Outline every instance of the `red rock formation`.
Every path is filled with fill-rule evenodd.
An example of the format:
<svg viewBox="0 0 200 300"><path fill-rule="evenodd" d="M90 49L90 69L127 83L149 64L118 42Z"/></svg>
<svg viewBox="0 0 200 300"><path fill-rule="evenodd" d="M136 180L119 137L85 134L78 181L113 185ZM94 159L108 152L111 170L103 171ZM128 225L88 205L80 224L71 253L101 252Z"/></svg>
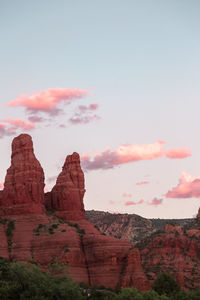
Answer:
<svg viewBox="0 0 200 300"><path fill-rule="evenodd" d="M167 272L174 276L178 283L178 284L187 289L195 288L199 286L200 278L200 268L198 267L200 264L199 254L200 248L200 242L195 236L193 237L189 236L188 234L183 232L181 234L176 231L173 233L161 233L154 236L150 240L141 251L141 258L143 269L145 273L150 281L152 283L157 276L162 272Z"/></svg>
<svg viewBox="0 0 200 300"><path fill-rule="evenodd" d="M200 219L200 207L198 210L197 219Z"/></svg>
<svg viewBox="0 0 200 300"><path fill-rule="evenodd" d="M171 233L169 232L173 233L172 232L174 233L183 234L183 232L180 226L175 226L170 224L166 224L165 229L164 227L164 231L167 233Z"/></svg>
<svg viewBox="0 0 200 300"><path fill-rule="evenodd" d="M142 290L147 290L159 273L165 271L174 275L180 285L186 288L194 288L200 285L200 260L199 256L200 250L200 225L198 219L183 231L180 227L167 225L164 232L158 232L140 243L140 251L136 248L132 250L130 242L103 235L90 223L86 221L83 203L83 197L85 192L84 183L84 175L80 166L80 159L77 153L67 157L61 173L51 193L46 194L46 201L48 206L55 209L55 215L48 216L44 213L44 195L43 191L44 185L44 176L43 171L33 152L33 147L31 137L23 134L13 140L11 166L7 172L4 189L0 196L0 256L15 261L22 260L29 260L39 265L43 270L47 270L52 263L56 262L69 265L69 272L72 279L98 286L103 285L111 288L132 286ZM59 219L55 216L63 217L66 221ZM129 220L128 216L123 219Z"/></svg>
<svg viewBox="0 0 200 300"><path fill-rule="evenodd" d="M40 213L44 212L44 175L43 170L40 164L36 158L33 151L33 146L32 139L29 135L25 134L21 134L13 140L12 144L12 148L11 165L7 172L4 185L4 189L2 193L0 205L0 215L14 215L36 213Z"/></svg>
<svg viewBox="0 0 200 300"><path fill-rule="evenodd" d="M75 152L71 155L67 156L61 172L58 177L56 183L51 192L51 203L52 207L55 211L55 215L69 221L73 221L83 219L85 218L85 214L83 200L84 195L85 191L84 180L84 174L81 168L80 163L80 158L78 153Z"/></svg>
<svg viewBox="0 0 200 300"><path fill-rule="evenodd" d="M114 238L99 234L89 234L86 232L82 239L83 246L86 259L89 277L89 281L91 285L99 286L101 285L115 289L120 287L121 278L123 269L124 263L129 252L131 244L128 241L118 240Z"/></svg>
<svg viewBox="0 0 200 300"><path fill-rule="evenodd" d="M142 267L139 249L135 248L130 251L128 255L127 260L124 266L122 282L121 282L120 286L123 287L133 286L138 289L144 291L150 289L150 284L146 276Z"/></svg>

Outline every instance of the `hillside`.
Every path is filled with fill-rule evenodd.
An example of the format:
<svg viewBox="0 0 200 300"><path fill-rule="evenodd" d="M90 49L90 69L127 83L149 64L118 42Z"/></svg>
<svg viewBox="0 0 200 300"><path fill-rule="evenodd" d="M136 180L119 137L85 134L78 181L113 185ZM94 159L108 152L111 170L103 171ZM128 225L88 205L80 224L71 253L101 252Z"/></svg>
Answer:
<svg viewBox="0 0 200 300"><path fill-rule="evenodd" d="M147 219L135 214L114 214L107 212L91 210L86 212L86 217L88 221L94 224L96 228L97 228L104 234L115 237L115 238L128 240L135 245L139 241L149 236L158 230L163 230L166 224L176 224L182 226L188 223L192 222L193 219Z"/></svg>

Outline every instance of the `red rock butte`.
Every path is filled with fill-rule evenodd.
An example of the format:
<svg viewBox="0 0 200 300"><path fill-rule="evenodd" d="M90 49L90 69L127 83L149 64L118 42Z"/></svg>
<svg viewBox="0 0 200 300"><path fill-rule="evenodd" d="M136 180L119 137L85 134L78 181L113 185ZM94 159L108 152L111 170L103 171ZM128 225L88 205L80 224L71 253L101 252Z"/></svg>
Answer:
<svg viewBox="0 0 200 300"><path fill-rule="evenodd" d="M34 155L32 139L28 134L22 134L13 139L12 146L11 165L7 171L3 190L0 194L0 256L13 261L33 261L44 270L49 270L49 265L56 262L69 265L69 272L73 280L82 281L88 284L98 286L102 285L112 288L130 286L134 286L142 290L150 289L150 284L145 275L141 264L140 253L138 249L131 250L132 244L128 241L116 239L110 236L105 236L86 220L83 199L85 192L84 175L80 165L80 158L77 153L67 156L61 172L58 177L56 183L51 192L44 194L44 172L39 162Z"/></svg>

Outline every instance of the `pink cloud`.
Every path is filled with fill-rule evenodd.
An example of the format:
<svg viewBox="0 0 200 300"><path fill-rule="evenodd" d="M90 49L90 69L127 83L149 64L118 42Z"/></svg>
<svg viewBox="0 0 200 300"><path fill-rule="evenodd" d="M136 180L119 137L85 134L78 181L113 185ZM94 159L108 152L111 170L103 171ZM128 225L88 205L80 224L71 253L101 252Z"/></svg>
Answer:
<svg viewBox="0 0 200 300"><path fill-rule="evenodd" d="M166 193L165 197L168 198L199 198L200 196L200 176L195 177L191 175L186 172L182 172L178 185Z"/></svg>
<svg viewBox="0 0 200 300"><path fill-rule="evenodd" d="M158 141L153 144L134 145L123 145L117 148L116 150L112 151L108 148L104 150L99 152L97 155L93 156L87 155L88 156L82 155L82 164L85 169L86 170L103 169L107 169L112 168L117 165L143 160L151 160L159 158L165 156L165 150L163 149L164 141ZM183 156L178 156L178 154L176 158L183 158ZM179 155L181 151L181 147L179 153Z"/></svg>
<svg viewBox="0 0 200 300"><path fill-rule="evenodd" d="M83 105L79 105L78 107L79 111L84 112L89 111L93 111L98 109L99 105L97 104L90 104L89 106Z"/></svg>
<svg viewBox="0 0 200 300"><path fill-rule="evenodd" d="M76 115L73 117L69 119L69 122L74 125L83 124L87 124L92 121L97 120L101 119L100 118L99 116L90 114L91 115L83 116L76 116Z"/></svg>
<svg viewBox="0 0 200 300"><path fill-rule="evenodd" d="M97 115L92 113L92 111L97 110L99 106L98 104L90 104L89 106L83 105L78 106L78 110L77 111L69 120L70 123L74 125L82 124L86 124L90 122L95 120L99 120L101 118Z"/></svg>
<svg viewBox="0 0 200 300"><path fill-rule="evenodd" d="M33 129L35 128L35 124L30 122L30 121L25 120L21 119L17 119L7 118L8 119L4 119L3 121L11 125L12 125L11 130L15 130L19 128L21 129L28 130L28 131Z"/></svg>
<svg viewBox="0 0 200 300"><path fill-rule="evenodd" d="M142 182L137 182L136 185L141 186L139 185L144 185L149 184L149 181L140 181Z"/></svg>
<svg viewBox="0 0 200 300"><path fill-rule="evenodd" d="M156 205L161 205L163 201L163 200L161 197L160 199L155 197L156 198L154 198L149 202L148 203L149 205L153 205L158 206Z"/></svg>
<svg viewBox="0 0 200 300"><path fill-rule="evenodd" d="M186 148L173 148L165 151L165 156L172 159L183 158L187 158L185 157L191 156L191 152L190 149Z"/></svg>
<svg viewBox="0 0 200 300"><path fill-rule="evenodd" d="M1 124L0 122L0 138L4 138L2 137L7 136L15 135L17 130L19 129L22 130L27 131L31 130L35 128L35 124L30 122L30 121L25 120L21 119L17 119L7 118L6 119L5 118Z"/></svg>
<svg viewBox="0 0 200 300"><path fill-rule="evenodd" d="M29 121L34 123L38 123L46 121L44 118L40 117L35 115L36 116L30 116L28 119Z"/></svg>
<svg viewBox="0 0 200 300"><path fill-rule="evenodd" d="M141 200L137 202L131 201L126 201L124 205L127 206L134 205L143 204L144 202L145 201L141 199Z"/></svg>
<svg viewBox="0 0 200 300"><path fill-rule="evenodd" d="M87 95L89 93L88 92L84 90L75 89L57 88L53 88L55 89L48 89L37 93L33 93L33 94L29 96L25 94L21 94L17 98L13 100L6 104L9 106L15 107L16 106L25 107L26 110L33 113L41 112L45 112L51 114L56 114L60 111L59 110L56 106L62 102L69 104L75 99L80 98Z"/></svg>
<svg viewBox="0 0 200 300"><path fill-rule="evenodd" d="M7 132L6 128L6 124L0 123L0 138L2 138L7 135L8 135Z"/></svg>
<svg viewBox="0 0 200 300"><path fill-rule="evenodd" d="M3 190L4 188L4 182L0 182L0 189Z"/></svg>
<svg viewBox="0 0 200 300"><path fill-rule="evenodd" d="M127 198L125 197L130 198L132 197L132 194L124 193L123 192L122 197L123 197Z"/></svg>
<svg viewBox="0 0 200 300"><path fill-rule="evenodd" d="M7 127L7 124L3 123L0 123L0 138L2 138L6 136L10 136L16 134L16 132L12 129Z"/></svg>

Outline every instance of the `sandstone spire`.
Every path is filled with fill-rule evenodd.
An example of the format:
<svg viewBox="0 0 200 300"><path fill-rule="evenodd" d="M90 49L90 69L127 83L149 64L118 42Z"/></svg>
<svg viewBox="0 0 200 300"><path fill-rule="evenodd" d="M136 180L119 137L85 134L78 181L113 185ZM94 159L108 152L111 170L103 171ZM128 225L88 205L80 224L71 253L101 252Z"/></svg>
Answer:
<svg viewBox="0 0 200 300"><path fill-rule="evenodd" d="M4 188L0 205L0 215L18 214L35 213L40 213L44 211L44 173L42 168L39 162L36 158L34 154L32 138L27 134L21 134L12 141L12 148L11 165L7 172L5 179Z"/></svg>
<svg viewBox="0 0 200 300"><path fill-rule="evenodd" d="M85 214L83 201L84 193L85 193L84 174L81 168L80 163L80 157L78 153L74 152L72 155L68 155L63 166L62 171L59 175L57 179L56 184L53 188L51 194L52 204L52 208L54 209L57 216L65 218L67 220L79 220L85 218Z"/></svg>

